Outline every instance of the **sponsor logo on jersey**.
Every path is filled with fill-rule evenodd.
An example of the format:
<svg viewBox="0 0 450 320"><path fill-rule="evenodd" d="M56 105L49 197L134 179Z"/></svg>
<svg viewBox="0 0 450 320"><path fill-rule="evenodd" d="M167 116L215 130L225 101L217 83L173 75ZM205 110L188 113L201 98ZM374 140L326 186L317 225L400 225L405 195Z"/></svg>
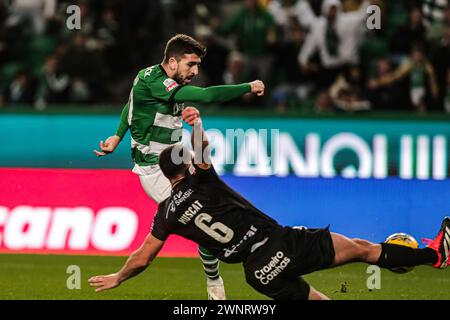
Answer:
<svg viewBox="0 0 450 320"><path fill-rule="evenodd" d="M173 196L172 199L172 200L177 207L185 201L189 199L189 197L195 192L190 188L185 191L186 192L180 191Z"/></svg>
<svg viewBox="0 0 450 320"><path fill-rule="evenodd" d="M172 213L174 213L176 209L176 208L175 204L173 200L172 199L168 205L166 212L166 214L165 218L168 219L169 210Z"/></svg>
<svg viewBox="0 0 450 320"><path fill-rule="evenodd" d="M179 191L175 194L174 194L167 207L166 215L166 219L168 219L169 210L173 214L176 210L177 205L178 206L187 200L192 195L194 191L190 188L185 191L186 192L180 191Z"/></svg>
<svg viewBox="0 0 450 320"><path fill-rule="evenodd" d="M203 205L197 200L195 200L182 215L178 220L181 223L186 225L203 207Z"/></svg>
<svg viewBox="0 0 450 320"><path fill-rule="evenodd" d="M164 80L163 83L166 88L166 91L169 92L179 86L179 84L174 80L170 78L168 78Z"/></svg>
<svg viewBox="0 0 450 320"><path fill-rule="evenodd" d="M184 103L175 103L173 107L173 115L175 116L180 114L184 109Z"/></svg>
<svg viewBox="0 0 450 320"><path fill-rule="evenodd" d="M289 257L286 257L282 251L278 251L275 255L271 257L270 262L260 269L254 272L255 277L264 285L268 284L280 274L281 274L291 261Z"/></svg>
<svg viewBox="0 0 450 320"><path fill-rule="evenodd" d="M257 228L252 225L245 235L244 236L240 241L229 248L224 249L224 257L228 257L232 254L238 251L236 250L245 242L256 234L257 230Z"/></svg>
<svg viewBox="0 0 450 320"><path fill-rule="evenodd" d="M155 66L150 66L152 67L147 67L144 72L144 78L151 75L152 72Z"/></svg>

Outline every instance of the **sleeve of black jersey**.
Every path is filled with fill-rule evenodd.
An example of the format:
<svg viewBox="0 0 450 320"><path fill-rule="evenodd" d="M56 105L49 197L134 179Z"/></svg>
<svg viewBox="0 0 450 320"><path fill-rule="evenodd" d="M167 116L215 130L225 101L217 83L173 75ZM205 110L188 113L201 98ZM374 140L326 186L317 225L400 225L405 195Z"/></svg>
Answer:
<svg viewBox="0 0 450 320"><path fill-rule="evenodd" d="M212 163L208 169L204 169L195 164L194 165L196 174L195 174L198 181L204 182L208 182L220 180L220 179Z"/></svg>
<svg viewBox="0 0 450 320"><path fill-rule="evenodd" d="M166 206L160 205L158 210L154 218L151 229L151 234L156 238L162 241L164 241L168 238L169 234L169 232L167 229L166 221L165 216L167 211Z"/></svg>

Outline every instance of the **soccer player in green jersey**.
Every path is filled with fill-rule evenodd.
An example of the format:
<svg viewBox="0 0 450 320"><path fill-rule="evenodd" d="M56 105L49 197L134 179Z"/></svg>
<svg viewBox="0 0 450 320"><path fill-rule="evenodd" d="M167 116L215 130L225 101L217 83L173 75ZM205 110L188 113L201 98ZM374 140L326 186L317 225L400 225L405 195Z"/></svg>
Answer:
<svg viewBox="0 0 450 320"><path fill-rule="evenodd" d="M162 63L148 67L140 71L134 80L129 99L122 112L118 129L115 134L104 141L100 141L100 151L94 150L98 157L104 156L114 151L129 128L131 132L131 139L132 157L135 164L133 170L139 177L143 188L149 197L159 204L169 196L171 191L171 184L161 171L158 164L160 153L169 146L180 141L182 137L182 124L181 111L185 109L184 102L188 101L192 103L218 103L228 101L247 93L253 93L259 96L263 95L265 90L263 82L258 80L249 83L215 86L204 88L188 85L199 72L199 66L206 53L206 49L194 39L184 34L177 34L167 42ZM219 274L218 260L203 248L199 246L199 253L207 278L207 285L208 299L217 300L225 300L225 292L222 279ZM191 107L194 121L199 110Z"/></svg>

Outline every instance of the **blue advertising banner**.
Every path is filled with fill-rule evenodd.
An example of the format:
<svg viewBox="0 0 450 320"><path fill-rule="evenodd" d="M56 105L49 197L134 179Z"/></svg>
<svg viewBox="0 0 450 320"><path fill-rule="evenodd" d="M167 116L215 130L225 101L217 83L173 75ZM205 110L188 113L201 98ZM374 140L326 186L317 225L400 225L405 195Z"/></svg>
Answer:
<svg viewBox="0 0 450 320"><path fill-rule="evenodd" d="M390 176L398 176L404 179L441 180L447 178L449 164L447 155L449 150L450 126L448 122L413 121L300 119L254 118L211 117L204 120L205 126L214 151L213 161L219 172L242 176L287 176L291 174L301 177L322 177L371 178L384 179ZM114 133L117 126L118 116L18 115L1 115L0 120L0 166L15 167L113 168L131 168L130 155L130 139L128 134L115 153L100 160L93 155L92 150L98 147L98 143ZM184 130L184 135L188 136L188 130Z"/></svg>

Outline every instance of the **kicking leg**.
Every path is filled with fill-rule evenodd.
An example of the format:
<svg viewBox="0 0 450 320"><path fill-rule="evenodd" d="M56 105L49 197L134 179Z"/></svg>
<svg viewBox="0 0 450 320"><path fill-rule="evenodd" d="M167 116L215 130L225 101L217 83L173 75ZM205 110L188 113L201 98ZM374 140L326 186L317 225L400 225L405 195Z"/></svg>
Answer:
<svg viewBox="0 0 450 320"><path fill-rule="evenodd" d="M332 266L337 266L348 263L353 262L366 262L371 264L375 264L378 260L380 256L381 252L381 245L372 243L368 241L359 239L350 239L340 234L335 233L331 232L332 241L335 253L335 257Z"/></svg>
<svg viewBox="0 0 450 320"><path fill-rule="evenodd" d="M415 266L425 264L431 264L437 268L446 268L449 263L450 245L450 217L445 217L441 225L438 235L428 247L421 249L416 249L405 246L384 243L378 244L374 244L368 241L359 239L351 239L339 234L331 233L335 254L335 258L331 266L336 266L355 261L359 261L377 265L383 268L391 268L407 266Z"/></svg>
<svg viewBox="0 0 450 320"><path fill-rule="evenodd" d="M198 250L200 257L205 273L207 277L207 284L208 300L226 300L225 291L222 278L220 277L219 270L219 260L215 257L210 254L207 250L199 246Z"/></svg>
<svg viewBox="0 0 450 320"><path fill-rule="evenodd" d="M435 264L438 258L436 251L430 248L416 249L404 246L384 243L379 244L375 244L365 240L357 239L350 239L340 234L332 233L331 234L335 251L335 257L332 266L336 266L352 262L364 262L377 265L383 268L390 268L408 266L414 266L424 264Z"/></svg>

